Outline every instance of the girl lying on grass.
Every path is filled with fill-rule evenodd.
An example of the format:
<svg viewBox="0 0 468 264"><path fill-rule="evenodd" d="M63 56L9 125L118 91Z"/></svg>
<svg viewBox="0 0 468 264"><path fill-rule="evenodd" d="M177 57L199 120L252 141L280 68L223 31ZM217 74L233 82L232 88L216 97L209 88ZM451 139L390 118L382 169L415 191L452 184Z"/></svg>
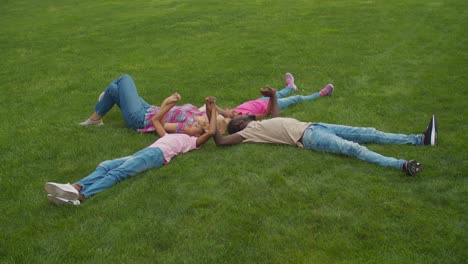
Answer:
<svg viewBox="0 0 468 264"><path fill-rule="evenodd" d="M160 138L147 148L141 150L130 156L102 162L93 173L73 184L64 184L49 182L45 183L45 189L48 194L48 200L53 203L62 204L80 205L82 201L100 192L129 177L137 174L151 168L159 168L170 162L174 156L199 148L211 138L216 131L216 118L217 114L216 109L215 98L209 97L204 100L207 107L207 113L210 121L208 130L203 134L197 137L181 133L168 134L164 128L164 117L169 110L174 107L175 103L181 100L181 96L177 93L175 93L163 101L160 111L152 118L152 122Z"/></svg>
<svg viewBox="0 0 468 264"><path fill-rule="evenodd" d="M292 91L297 91L297 87L295 84L293 75L290 73L286 73L285 76L286 87L276 92L276 100L279 110L282 110L290 106L301 102L312 101L320 97L327 96L333 92L334 88L333 84L329 84L319 91L306 96L302 95L298 95L288 96ZM269 104L270 97L264 96L254 100L247 101L238 106L233 109L225 108L227 109L223 110L218 107L218 113L223 116L227 118L232 118L239 115L263 115L268 112L267 108Z"/></svg>

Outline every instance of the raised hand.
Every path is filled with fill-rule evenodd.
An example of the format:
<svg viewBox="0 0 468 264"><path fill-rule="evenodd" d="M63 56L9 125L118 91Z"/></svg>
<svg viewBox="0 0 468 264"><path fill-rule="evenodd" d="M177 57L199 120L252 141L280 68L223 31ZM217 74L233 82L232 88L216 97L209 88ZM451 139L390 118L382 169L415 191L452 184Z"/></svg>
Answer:
<svg viewBox="0 0 468 264"><path fill-rule="evenodd" d="M163 101L163 104L174 104L179 101L181 100L181 96L180 94L176 92L177 93L175 93L168 97Z"/></svg>
<svg viewBox="0 0 468 264"><path fill-rule="evenodd" d="M268 86L264 87L266 88L262 88L261 87L260 92L263 96L269 97L273 97L276 93L277 90L274 88L272 88Z"/></svg>
<svg viewBox="0 0 468 264"><path fill-rule="evenodd" d="M210 97L206 97L205 100L206 110L207 112L211 112L214 107L216 107L216 98L212 96L208 96Z"/></svg>

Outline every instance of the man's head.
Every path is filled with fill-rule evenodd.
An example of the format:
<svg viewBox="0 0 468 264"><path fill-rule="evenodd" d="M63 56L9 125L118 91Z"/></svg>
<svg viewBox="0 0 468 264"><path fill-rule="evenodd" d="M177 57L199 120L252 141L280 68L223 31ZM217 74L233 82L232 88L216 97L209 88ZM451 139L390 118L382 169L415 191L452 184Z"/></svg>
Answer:
<svg viewBox="0 0 468 264"><path fill-rule="evenodd" d="M228 132L229 134L233 134L238 132L242 130L252 121L256 120L256 119L255 115L240 115L233 118L232 119L229 123L228 126Z"/></svg>

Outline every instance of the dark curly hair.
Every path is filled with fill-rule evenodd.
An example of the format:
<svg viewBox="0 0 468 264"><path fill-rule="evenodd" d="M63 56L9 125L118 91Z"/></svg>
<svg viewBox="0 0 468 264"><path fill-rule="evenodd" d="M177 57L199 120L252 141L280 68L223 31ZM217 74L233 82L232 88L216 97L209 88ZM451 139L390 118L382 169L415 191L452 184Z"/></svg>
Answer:
<svg viewBox="0 0 468 264"><path fill-rule="evenodd" d="M242 130L240 126L238 125L236 121L238 120L245 119L256 120L256 116L254 115L240 115L242 116L237 116L232 119L231 120L228 125L227 129L229 134L233 134L238 132Z"/></svg>

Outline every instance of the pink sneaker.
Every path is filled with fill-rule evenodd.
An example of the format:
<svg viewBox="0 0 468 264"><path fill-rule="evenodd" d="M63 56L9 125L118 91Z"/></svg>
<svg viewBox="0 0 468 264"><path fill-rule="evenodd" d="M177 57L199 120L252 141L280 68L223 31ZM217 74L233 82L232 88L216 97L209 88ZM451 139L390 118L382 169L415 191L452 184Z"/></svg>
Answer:
<svg viewBox="0 0 468 264"><path fill-rule="evenodd" d="M332 84L328 84L321 90L320 91L320 95L322 96L326 96L330 95L333 91L334 90L334 86Z"/></svg>
<svg viewBox="0 0 468 264"><path fill-rule="evenodd" d="M294 82L294 78L292 74L290 73L286 73L285 76L286 86L291 86L295 92L298 89Z"/></svg>

